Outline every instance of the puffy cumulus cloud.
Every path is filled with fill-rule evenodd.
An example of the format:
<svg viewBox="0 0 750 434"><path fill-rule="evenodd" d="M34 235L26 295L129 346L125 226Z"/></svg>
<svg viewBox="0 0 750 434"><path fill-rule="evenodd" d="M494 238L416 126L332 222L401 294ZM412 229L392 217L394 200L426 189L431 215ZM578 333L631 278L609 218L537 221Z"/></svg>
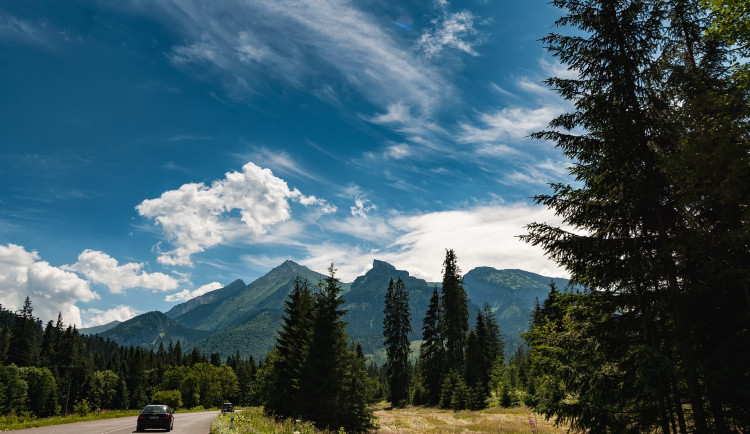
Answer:
<svg viewBox="0 0 750 434"><path fill-rule="evenodd" d="M121 293L123 289L136 287L160 291L172 290L178 288L178 281L172 277L162 273L149 273L142 271L144 264L140 263L130 263L119 265L117 260L102 252L87 249L78 256L78 263L62 267L67 270L79 272L92 282L107 285L111 293Z"/></svg>
<svg viewBox="0 0 750 434"><path fill-rule="evenodd" d="M476 57L479 54L474 50L474 46L480 42L476 37L478 33L475 27L475 17L470 11L462 11L441 17L432 21L433 27L425 30L416 43L418 48L422 50L427 57L432 57L440 54L445 47L453 48Z"/></svg>
<svg viewBox="0 0 750 434"><path fill-rule="evenodd" d="M121 305L114 308L106 310L94 309L87 309L82 311L82 315L84 319L84 327L91 327L108 324L114 321L118 321L122 322L131 319L140 313L127 306Z"/></svg>
<svg viewBox="0 0 750 434"><path fill-rule="evenodd" d="M205 294L211 291L222 288L224 286L218 282L213 282L202 286L197 289L192 291L188 290L184 290L180 292L173 294L168 295L164 298L166 302L183 302Z"/></svg>
<svg viewBox="0 0 750 434"><path fill-rule="evenodd" d="M90 289L89 283L74 273L52 266L47 262L42 260L36 251L27 252L24 247L12 244L5 246L0 245L0 303L7 309L19 309L27 296L31 299L34 315L44 321L55 319L60 312L66 322L80 326L81 322L80 310L74 303L79 302L85 302L100 298L97 294Z"/></svg>
<svg viewBox="0 0 750 434"><path fill-rule="evenodd" d="M168 265L192 265L191 256L227 241L264 235L270 227L291 218L290 202L294 201L306 206L317 206L325 212L336 211L325 200L303 195L299 190L289 188L285 181L273 175L271 171L249 162L243 166L242 172L227 172L224 179L214 181L211 186L200 183L183 184L179 189L165 192L157 199L145 200L135 208L142 216L153 219L161 227L167 238L175 246L173 250L159 253L158 262Z"/></svg>

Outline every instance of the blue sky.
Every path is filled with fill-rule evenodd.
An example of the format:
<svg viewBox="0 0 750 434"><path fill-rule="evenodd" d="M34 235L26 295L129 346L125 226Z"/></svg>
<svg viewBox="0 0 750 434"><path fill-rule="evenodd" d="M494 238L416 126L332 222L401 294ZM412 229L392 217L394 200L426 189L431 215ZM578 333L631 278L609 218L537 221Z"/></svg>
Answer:
<svg viewBox="0 0 750 434"><path fill-rule="evenodd" d="M333 261L342 280L351 281L380 258L429 281L439 281L445 248L455 248L463 271L479 266L519 268L553 277L565 274L539 250L515 239L533 221L559 222L551 212L532 203L530 196L548 191L548 182L568 182L567 161L552 144L526 138L569 107L541 83L546 77L568 73L546 53L538 39L548 33L559 12L542 0L386 1L297 0L172 1L112 0L87 1L15 0L0 5L0 304L17 310L28 295L42 320L54 319L60 310L66 322L89 327L151 310L167 311L174 304L241 278L249 283L288 258L321 272Z"/></svg>

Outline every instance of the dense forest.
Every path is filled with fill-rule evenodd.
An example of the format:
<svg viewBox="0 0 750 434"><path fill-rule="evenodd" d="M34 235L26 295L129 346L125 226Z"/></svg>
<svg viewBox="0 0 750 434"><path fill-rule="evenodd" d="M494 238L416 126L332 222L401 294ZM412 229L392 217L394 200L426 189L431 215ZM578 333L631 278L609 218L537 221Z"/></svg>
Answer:
<svg viewBox="0 0 750 434"><path fill-rule="evenodd" d="M237 354L226 357L182 348L179 341L151 350L122 346L96 336L82 336L59 318L44 325L34 317L30 299L16 312L0 308L0 412L44 416L98 408L137 408L155 399L180 407L215 406L228 399L241 405L261 405L275 417L305 418L319 426L366 432L373 424L369 403L386 398L395 406L426 405L456 409L525 405L572 428L594 432L748 432L750 428L750 113L749 102L750 13L745 2L737 0L666 0L582 1L555 0L563 15L543 43L572 73L546 82L569 102L573 110L552 120L548 130L533 134L535 138L555 143L570 160L574 183L552 185L552 192L534 198L564 218L564 228L533 222L522 239L540 247L571 274L571 288L558 288L551 281L549 296L535 305L524 341L506 361L503 337L492 308L486 305L472 318L456 252L446 249L441 289L434 288L422 325L418 355L411 356L409 336L414 334L407 284L396 275L390 282L382 302L386 363L382 366L367 362L361 347L346 334L341 284L332 265L327 276L315 283L298 278L288 296L274 348L260 363Z"/></svg>

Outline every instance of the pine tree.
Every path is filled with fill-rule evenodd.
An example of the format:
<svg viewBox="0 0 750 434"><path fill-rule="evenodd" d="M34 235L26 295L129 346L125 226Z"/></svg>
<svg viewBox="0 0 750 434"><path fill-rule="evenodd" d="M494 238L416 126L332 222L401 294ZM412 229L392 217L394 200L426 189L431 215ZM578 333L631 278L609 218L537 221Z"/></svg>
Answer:
<svg viewBox="0 0 750 434"><path fill-rule="evenodd" d="M575 112L557 117L550 125L553 129L533 136L554 141L572 161L576 185L554 185L554 194L537 196L536 200L554 209L570 226L584 230L574 233L542 224L532 224L526 240L543 246L547 253L569 270L573 279L592 289L584 296L563 296L570 304L553 303L568 314L568 323L546 316L550 333L574 333L588 342L597 342L597 355L579 351L559 354L588 365L592 375L598 375L596 365L632 366L618 371L621 383L638 387L620 392L617 403L604 389L589 388L585 411L573 416L574 422L603 420L595 415L608 407L622 418L635 418L645 431L656 425L667 431L687 403L697 432L727 431L730 418L744 427L750 417L739 403L748 400L748 378L742 374L748 355L747 347L732 345L746 335L745 319L750 311L748 208L750 193L742 186L750 176L749 104L746 83L727 73L729 47L718 38L705 34L712 17L702 12L697 1L562 2L553 2L568 13L556 24L575 28L583 34L555 33L543 39L551 51L580 74L577 79L552 78L547 82L575 104ZM581 385L569 383L572 393L579 393Z"/></svg>
<svg viewBox="0 0 750 434"><path fill-rule="evenodd" d="M439 402L441 389L445 372L445 351L444 342L441 331L442 329L442 315L438 290L434 288L423 323L422 343L420 347L419 362L419 367L421 375L422 383L426 391L426 402L431 405L437 405Z"/></svg>
<svg viewBox="0 0 750 434"><path fill-rule="evenodd" d="M310 344L313 320L313 297L307 282L296 276L292 290L285 305L281 328L278 334L276 347L277 353L276 357L271 368L271 387L273 391L264 404L265 411L281 417L299 417L303 404L300 400L300 380L304 363Z"/></svg>
<svg viewBox="0 0 750 434"><path fill-rule="evenodd" d="M390 392L390 400L393 406L404 406L409 400L409 361L410 346L408 335L411 331L411 317L408 296L404 282L399 277L395 283L391 277L385 296L385 302L383 326L387 359L386 365Z"/></svg>
<svg viewBox="0 0 750 434"><path fill-rule="evenodd" d="M462 372L466 339L469 328L468 302L466 292L463 286L461 272L457 264L457 258L454 250L450 249L446 251L446 255L443 265L443 278L441 302L442 306L442 335L445 341L446 357L446 366L448 370L454 369L458 372Z"/></svg>
<svg viewBox="0 0 750 434"><path fill-rule="evenodd" d="M8 357L8 363L16 364L18 366L34 366L38 363L37 341L37 325L33 316L33 308L29 297L27 296L21 309L17 314L15 320L10 341Z"/></svg>
<svg viewBox="0 0 750 434"><path fill-rule="evenodd" d="M366 409L367 396L360 394L364 389L347 382L353 372L359 372L359 362L348 345L349 338L345 331L345 324L341 319L345 312L339 308L344 302L341 296L342 289L335 274L335 270L331 263L328 276L318 284L319 291L314 294L314 315L310 344L300 380L301 413L304 419L314 421L318 428L334 428L338 426L353 431L363 431L367 427L358 424L364 424L366 419L369 427L369 413ZM354 409L363 409L367 417L360 417L350 412Z"/></svg>

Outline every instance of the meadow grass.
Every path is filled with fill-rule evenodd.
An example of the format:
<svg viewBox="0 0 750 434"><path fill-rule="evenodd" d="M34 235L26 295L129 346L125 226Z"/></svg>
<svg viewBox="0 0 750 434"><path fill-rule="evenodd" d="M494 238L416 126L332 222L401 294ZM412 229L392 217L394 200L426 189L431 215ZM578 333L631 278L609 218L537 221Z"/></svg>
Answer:
<svg viewBox="0 0 750 434"><path fill-rule="evenodd" d="M285 419L277 422L273 417L265 415L262 407L249 407L233 413L224 413L217 417L212 424L210 434L217 434L257 433L290 434L294 434L335 433L328 431L317 431L311 423L290 419Z"/></svg>

